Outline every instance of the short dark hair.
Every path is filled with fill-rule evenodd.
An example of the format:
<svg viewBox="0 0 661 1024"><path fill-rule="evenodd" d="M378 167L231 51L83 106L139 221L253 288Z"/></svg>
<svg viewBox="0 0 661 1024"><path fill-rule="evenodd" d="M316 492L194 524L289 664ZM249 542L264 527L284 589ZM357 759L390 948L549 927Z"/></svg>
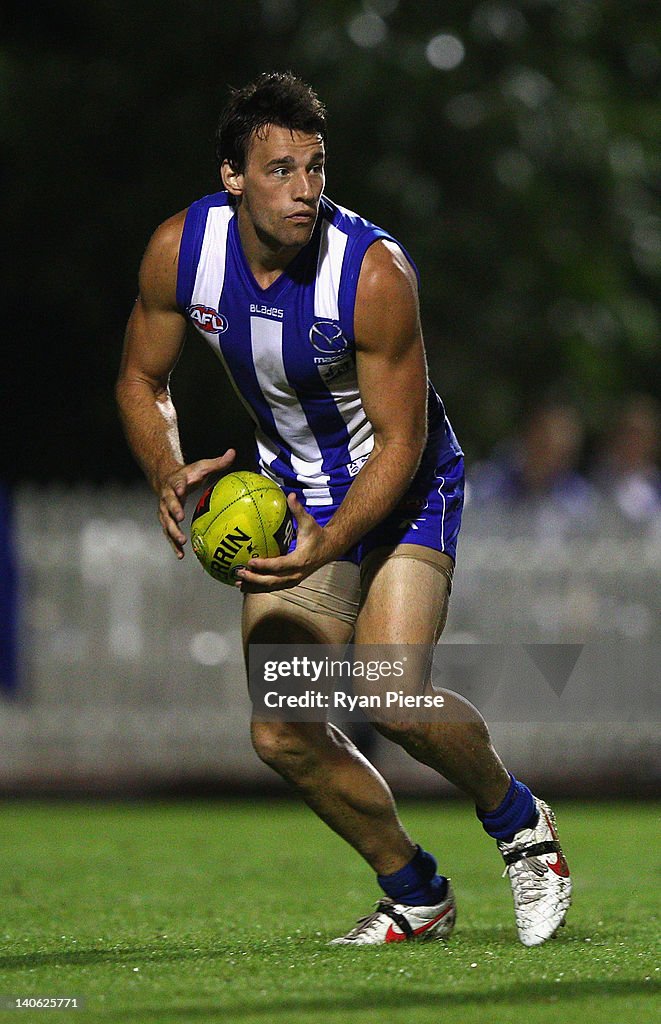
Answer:
<svg viewBox="0 0 661 1024"><path fill-rule="evenodd" d="M255 81L240 89L232 89L229 101L221 114L216 131L216 157L220 168L226 159L235 172L242 173L245 169L249 146L252 136L261 134L269 124L308 134L318 134L326 141L326 109L310 86L290 72L267 72L261 74Z"/></svg>

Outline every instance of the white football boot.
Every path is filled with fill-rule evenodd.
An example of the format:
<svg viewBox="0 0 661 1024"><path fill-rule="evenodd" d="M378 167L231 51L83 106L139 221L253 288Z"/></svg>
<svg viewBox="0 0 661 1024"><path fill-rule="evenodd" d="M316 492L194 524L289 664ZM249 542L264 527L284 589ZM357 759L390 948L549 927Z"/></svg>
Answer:
<svg viewBox="0 0 661 1024"><path fill-rule="evenodd" d="M429 941L447 938L453 929L456 917L456 906L453 891L449 881L446 896L442 903L432 906L413 906L395 902L385 896L377 904L374 912L358 921L355 927L346 934L331 941L331 945L383 944L404 941Z"/></svg>
<svg viewBox="0 0 661 1024"><path fill-rule="evenodd" d="M540 945L553 936L564 923L571 900L572 886L569 869L558 839L554 814L545 802L535 798L536 806L539 812L539 820L535 828L518 831L511 842L497 841L498 847L505 861L506 867L503 875L508 874L512 889L516 922L519 938L522 944L529 947Z"/></svg>

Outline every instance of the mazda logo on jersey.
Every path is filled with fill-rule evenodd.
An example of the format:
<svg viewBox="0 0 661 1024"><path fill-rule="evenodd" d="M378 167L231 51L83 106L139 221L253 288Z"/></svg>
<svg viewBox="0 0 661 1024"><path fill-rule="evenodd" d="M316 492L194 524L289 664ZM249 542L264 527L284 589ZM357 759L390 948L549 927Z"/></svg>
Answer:
<svg viewBox="0 0 661 1024"><path fill-rule="evenodd" d="M194 325L206 333L215 334L220 334L227 330L228 326L227 318L213 308L202 305L195 305L188 308L187 312Z"/></svg>
<svg viewBox="0 0 661 1024"><path fill-rule="evenodd" d="M312 325L309 334L309 339L315 349L321 353L328 355L335 355L344 352L350 344L344 335L340 326L337 322L328 320L319 320Z"/></svg>

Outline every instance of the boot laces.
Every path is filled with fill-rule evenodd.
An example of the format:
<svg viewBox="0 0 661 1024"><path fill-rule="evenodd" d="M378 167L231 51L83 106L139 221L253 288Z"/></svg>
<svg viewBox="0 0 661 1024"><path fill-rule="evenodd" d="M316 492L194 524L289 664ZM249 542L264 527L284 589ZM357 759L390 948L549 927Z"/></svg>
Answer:
<svg viewBox="0 0 661 1024"><path fill-rule="evenodd" d="M349 936L354 937L368 932L372 926L378 923L384 908L389 907L394 905L393 901L386 897L379 900L375 903L375 910L371 913L358 919L356 926L348 933Z"/></svg>

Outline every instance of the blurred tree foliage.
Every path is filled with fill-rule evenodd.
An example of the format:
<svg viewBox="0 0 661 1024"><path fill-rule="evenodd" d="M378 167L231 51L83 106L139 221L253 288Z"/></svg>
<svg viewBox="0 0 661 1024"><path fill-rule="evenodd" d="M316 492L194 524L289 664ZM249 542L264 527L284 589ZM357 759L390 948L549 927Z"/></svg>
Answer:
<svg viewBox="0 0 661 1024"><path fill-rule="evenodd" d="M5 229L10 254L3 277L7 331L5 426L9 433L2 472L5 478L130 478L137 475L118 428L112 397L123 327L134 298L138 263L148 236L160 221L217 185L212 136L227 84L242 85L261 70L291 68L312 83L330 108L329 196L390 229L411 252L421 269L423 314L432 375L468 452L476 455L513 430L526 407L554 388L580 402L590 430L603 428L616 395L633 388L651 390L658 363L661 250L658 196L661 54L661 8L650 0L448 0L443 4L410 0L328 0L243 0L235 4L198 0L181 5L152 0L46 0L24 5L12 0L4 5L0 58ZM188 457L198 458L237 443L244 459L250 451L249 426L212 356L192 338L172 381Z"/></svg>

